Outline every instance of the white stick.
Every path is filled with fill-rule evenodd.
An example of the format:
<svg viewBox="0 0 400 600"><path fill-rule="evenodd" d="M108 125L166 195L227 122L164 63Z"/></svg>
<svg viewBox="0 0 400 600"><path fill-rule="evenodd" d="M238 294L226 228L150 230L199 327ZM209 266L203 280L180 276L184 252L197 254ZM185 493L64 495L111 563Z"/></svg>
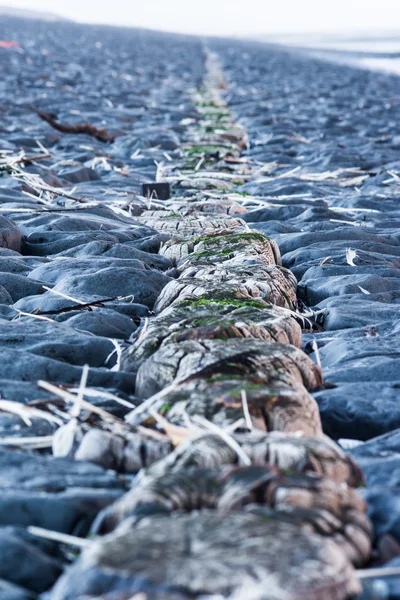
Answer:
<svg viewBox="0 0 400 600"><path fill-rule="evenodd" d="M27 531L32 535L55 541L66 544L76 546L83 548L89 547L93 544L92 540L85 539L59 532L45 529L40 527L32 526L28 526Z"/></svg>
<svg viewBox="0 0 400 600"><path fill-rule="evenodd" d="M248 406L247 396L246 392L243 388L241 391L241 396L243 408L244 417L245 417L246 424L249 430L253 430L253 425Z"/></svg>

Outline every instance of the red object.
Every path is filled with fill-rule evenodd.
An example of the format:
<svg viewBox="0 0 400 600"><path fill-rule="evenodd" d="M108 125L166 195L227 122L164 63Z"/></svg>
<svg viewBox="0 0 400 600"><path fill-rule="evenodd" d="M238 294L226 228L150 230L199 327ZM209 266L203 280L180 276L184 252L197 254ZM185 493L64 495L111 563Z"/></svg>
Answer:
<svg viewBox="0 0 400 600"><path fill-rule="evenodd" d="M17 41L13 40L0 40L0 48L19 48L20 46L20 45Z"/></svg>

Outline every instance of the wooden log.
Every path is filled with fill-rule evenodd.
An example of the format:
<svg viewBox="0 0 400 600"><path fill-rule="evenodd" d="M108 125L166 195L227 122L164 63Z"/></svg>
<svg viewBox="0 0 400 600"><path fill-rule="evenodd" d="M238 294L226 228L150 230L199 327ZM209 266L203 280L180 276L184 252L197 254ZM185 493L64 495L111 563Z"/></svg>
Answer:
<svg viewBox="0 0 400 600"><path fill-rule="evenodd" d="M188 340L226 339L235 338L251 338L290 344L301 348L301 327L293 315L277 307L269 307L261 308L245 303L229 304L214 302L210 302L197 306L194 315L192 306L186 306L178 305L169 307L148 323L145 330L140 330L136 333L137 339L123 354L122 361L122 369L136 372L143 361L150 357L163 344Z"/></svg>
<svg viewBox="0 0 400 600"><path fill-rule="evenodd" d="M275 241L262 234L254 232L231 232L223 230L210 235L190 239L180 240L172 239L165 243L160 250L160 254L165 256L179 266L187 260L193 262L202 261L214 264L239 256L247 260L254 258L266 265L281 264L281 259L279 249Z"/></svg>
<svg viewBox="0 0 400 600"><path fill-rule="evenodd" d="M168 307L186 301L192 301L195 308L196 301L213 300L225 301L242 299L246 299L267 304L271 304L292 310L296 310L297 302L296 292L297 282L292 273L283 267L273 266L255 265L251 267L236 267L226 268L211 267L187 269L177 280L170 281L163 289L155 304L154 309L156 313L160 313Z"/></svg>
<svg viewBox="0 0 400 600"><path fill-rule="evenodd" d="M174 513L169 517L157 516L143 519L135 526L131 523L108 536L94 541L77 562L59 581L53 591L53 600L66 600L72 597L105 595L116 588L121 597L141 593L156 600L188 600L203 595L216 595L232 599L247 598L256 591L255 597L263 597L266 589L268 600L342 600L358 595L361 590L355 571L347 557L335 543L307 529L283 520L277 511L268 517L236 511L222 516L217 511L205 510L188 514Z"/></svg>

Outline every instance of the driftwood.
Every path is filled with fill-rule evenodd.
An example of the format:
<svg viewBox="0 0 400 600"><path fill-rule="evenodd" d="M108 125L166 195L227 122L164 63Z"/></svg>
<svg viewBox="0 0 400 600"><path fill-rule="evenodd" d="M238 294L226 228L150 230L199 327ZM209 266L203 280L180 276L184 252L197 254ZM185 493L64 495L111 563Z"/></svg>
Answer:
<svg viewBox="0 0 400 600"><path fill-rule="evenodd" d="M196 467L189 467L153 477L145 477L129 492L100 514L92 530L97 533L108 533L126 518L147 516L160 513L171 513L178 510L190 512L202 509L214 509L223 514L228 514L251 505L265 506L280 511L278 518L295 523L301 528L303 524L322 536L332 536L350 561L356 565L361 564L369 555L371 548L371 527L366 515L366 505L359 495L350 487L340 485L331 480L313 475L287 475L269 466L256 466L235 468L203 469ZM274 512L267 513L274 518Z"/></svg>
<svg viewBox="0 0 400 600"><path fill-rule="evenodd" d="M51 113L41 111L37 111L37 115L43 120L47 122L54 129L63 133L72 134L85 134L93 137L102 142L114 142L117 136L109 134L105 128L100 129L89 123L81 123L74 125L64 124L57 121Z"/></svg>
<svg viewBox="0 0 400 600"><path fill-rule="evenodd" d="M235 421L244 417L243 400L242 393L246 394L249 413L253 426L263 431L274 431L297 432L302 431L305 436L322 436L322 430L317 403L304 387L297 382L297 389L293 387L293 382L286 384L275 380L268 382L268 377L262 378L239 375L230 377L224 373L220 374L216 373L208 378L203 373L181 384L174 384L173 389L163 394L157 406L172 423L183 424L182 411L190 417L201 416L222 427L228 427ZM127 417L132 424L152 421L152 414L143 407L143 412L138 411Z"/></svg>
<svg viewBox="0 0 400 600"><path fill-rule="evenodd" d="M121 473L136 473L141 469L147 469L147 476L158 477L169 472L181 471L187 467L206 469L228 466L238 466L241 460L235 449L218 434L211 433L197 434L188 430L188 437L175 448L168 438L160 436L152 437L142 431L120 435L92 428L84 436L75 455L76 459L89 461L100 465L106 469L113 469ZM357 487L364 484L362 473L354 462L341 448L326 437L301 437L280 432L264 433L258 430L232 434L232 439L237 443L253 465L269 466L300 474L313 473L353 487Z"/></svg>
<svg viewBox="0 0 400 600"><path fill-rule="evenodd" d="M164 216L147 216L143 214L139 217L137 217L137 221L142 224L157 230L162 233L168 233L187 236L200 235L208 231L217 230L223 228L229 230L236 230L243 231L246 225L244 221L238 218L214 217L205 217L201 213L197 214L193 214L188 217L179 214L171 213Z"/></svg>
<svg viewBox="0 0 400 600"><path fill-rule="evenodd" d="M136 473L168 455L173 448L172 443L168 439L154 438L137 433L126 434L119 436L117 434L95 429L93 429L85 434L75 455L75 459L92 462L100 465L106 469L112 469L122 473Z"/></svg>
<svg viewBox="0 0 400 600"><path fill-rule="evenodd" d="M279 382L296 387L319 388L322 383L320 370L306 354L293 346L250 339L232 339L227 343L221 340L187 341L163 346L142 364L138 372L136 393L141 397L146 397L161 390L175 380L182 381L190 377L201 377L208 378L218 375L225 375L233 377L255 377L266 383Z"/></svg>
<svg viewBox="0 0 400 600"><path fill-rule="evenodd" d="M276 266L256 265L248 268L242 267L220 268L216 267L187 269L177 280L170 281L163 289L155 304L154 309L156 313L160 313L168 307L179 303L192 301L194 308L206 300L227 301L240 299L258 302L265 305L271 304L292 310L297 307L296 286L296 280L289 270Z"/></svg>
<svg viewBox="0 0 400 600"><path fill-rule="evenodd" d="M256 259L260 262L267 265L281 264L281 259L279 249L275 241L261 234L253 232L230 233L225 230L214 234L186 240L170 240L162 246L160 253L173 261L176 265L180 266L188 261L192 263L203 262L214 264L224 262L240 256L243 264L252 259Z"/></svg>
<svg viewBox="0 0 400 600"><path fill-rule="evenodd" d="M173 209L178 211L185 216L200 212L204 214L216 215L218 214L233 215L237 216L246 213L246 209L237 202L225 199L220 199L217 201L210 200L206 201L180 202L179 200L170 202Z"/></svg>
<svg viewBox="0 0 400 600"><path fill-rule="evenodd" d="M361 471L350 456L345 453L340 447L325 436L318 438L292 435L280 432L264 433L255 429L251 431L232 434L232 438L238 443L249 460L254 465L267 465L300 474L313 473L353 487L358 487L364 485L364 479ZM234 466L239 464L239 458L237 453L220 435L212 433L205 433L187 440L178 446L167 456L150 467L147 472L151 476L159 476L167 472L179 471L187 467L194 466L205 469L229 465Z"/></svg>
<svg viewBox="0 0 400 600"><path fill-rule="evenodd" d="M213 422L226 425L243 416L243 393L246 393L249 412L255 426L266 431L277 430L289 432L303 431L305 435L321 436L322 430L317 404L305 388L318 388L322 383L320 370L301 350L289 345L257 340L236 338L227 340L210 340L167 343L144 361L138 371L136 385L136 394L140 397L148 397L173 383L173 388L165 391L156 403L157 408L163 408L168 419L175 423L180 421L182 406L191 415L201 415ZM148 420L151 416L146 404L132 412L126 419L134 425Z"/></svg>
<svg viewBox="0 0 400 600"><path fill-rule="evenodd" d="M236 599L248 597L254 587L259 600L341 600L360 593L360 587L351 564L338 545L325 538L280 518L280 511L275 511L266 519L258 515L235 512L224 515L206 509L200 513L173 514L167 518L159 516L144 519L134 528L131 523L112 534L96 541L84 552L80 560L57 583L52 596L53 600L66 600L73 597L86 596L91 597L117 589L120 596L129 598L136 593L143 592L145 597L157 600L188 600L199 595L221 594L224 598L237 593ZM91 577L86 576L89 569Z"/></svg>
<svg viewBox="0 0 400 600"><path fill-rule="evenodd" d="M223 339L238 338L251 338L289 344L301 347L301 328L292 314L277 307L259 307L238 302L238 305L210 302L203 305L199 305L194 312L193 307L180 305L169 307L146 325L145 328L135 333L139 337L130 348L123 353L122 363L126 369L136 371L144 360L150 357L163 344L191 340Z"/></svg>

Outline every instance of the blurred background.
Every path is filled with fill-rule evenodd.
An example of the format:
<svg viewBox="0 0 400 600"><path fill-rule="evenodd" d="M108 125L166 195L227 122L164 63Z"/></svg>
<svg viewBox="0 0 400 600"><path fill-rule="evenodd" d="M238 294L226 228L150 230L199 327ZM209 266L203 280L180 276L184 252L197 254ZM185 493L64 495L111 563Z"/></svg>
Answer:
<svg viewBox="0 0 400 600"><path fill-rule="evenodd" d="M0 1L0 14L12 14L34 18L45 18L49 21L62 18L81 22L138 27L193 34L201 34L252 38L260 41L295 46L304 51L338 62L354 63L366 67L400 73L400 0L336 0L332 2L317 0L214 0L114 0L9 0L2 5Z"/></svg>

